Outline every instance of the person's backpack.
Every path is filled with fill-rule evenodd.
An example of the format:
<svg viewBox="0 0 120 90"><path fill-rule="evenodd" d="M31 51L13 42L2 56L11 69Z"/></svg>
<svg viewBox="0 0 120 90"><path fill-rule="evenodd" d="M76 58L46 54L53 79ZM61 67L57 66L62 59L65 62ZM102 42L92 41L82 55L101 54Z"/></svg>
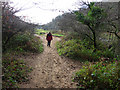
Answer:
<svg viewBox="0 0 120 90"><path fill-rule="evenodd" d="M47 34L47 39L48 41L52 40L52 35L51 34Z"/></svg>

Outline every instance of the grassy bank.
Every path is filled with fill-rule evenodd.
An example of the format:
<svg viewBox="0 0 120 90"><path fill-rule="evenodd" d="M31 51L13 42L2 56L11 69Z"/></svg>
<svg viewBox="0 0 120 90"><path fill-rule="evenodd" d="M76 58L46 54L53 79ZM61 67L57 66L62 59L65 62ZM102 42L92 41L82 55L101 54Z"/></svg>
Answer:
<svg viewBox="0 0 120 90"><path fill-rule="evenodd" d="M46 34L50 32L51 32L53 36L60 37L64 36L63 33L59 30L49 30L37 29L35 33L35 34L42 35Z"/></svg>
<svg viewBox="0 0 120 90"><path fill-rule="evenodd" d="M60 37L64 36L65 35L59 34L52 34L53 36Z"/></svg>
<svg viewBox="0 0 120 90"><path fill-rule="evenodd" d="M36 29L35 34L42 35L47 33L51 31L48 30L38 29Z"/></svg>

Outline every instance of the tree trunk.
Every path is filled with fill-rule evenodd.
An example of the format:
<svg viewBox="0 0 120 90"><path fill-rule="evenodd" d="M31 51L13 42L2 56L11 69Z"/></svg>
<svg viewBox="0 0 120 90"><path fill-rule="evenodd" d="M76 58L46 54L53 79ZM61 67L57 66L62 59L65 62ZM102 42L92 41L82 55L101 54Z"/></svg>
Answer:
<svg viewBox="0 0 120 90"><path fill-rule="evenodd" d="M96 52L97 47L96 38L96 34L94 29L89 25L87 25L92 32L93 33L93 37L94 47L94 51L92 52Z"/></svg>
<svg viewBox="0 0 120 90"><path fill-rule="evenodd" d="M93 35L94 47L95 48L94 51L95 52L97 48L96 40L96 36L95 31L93 31Z"/></svg>

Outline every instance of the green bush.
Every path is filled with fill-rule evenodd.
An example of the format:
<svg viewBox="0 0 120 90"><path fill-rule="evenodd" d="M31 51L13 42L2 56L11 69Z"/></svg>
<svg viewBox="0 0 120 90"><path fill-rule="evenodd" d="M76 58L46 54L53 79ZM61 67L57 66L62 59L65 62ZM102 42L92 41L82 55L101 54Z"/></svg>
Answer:
<svg viewBox="0 0 120 90"><path fill-rule="evenodd" d="M15 35L14 37L12 37L7 46L10 48L16 47L19 46L24 46L27 42L31 40L31 36L26 34L19 34Z"/></svg>
<svg viewBox="0 0 120 90"><path fill-rule="evenodd" d="M24 55L24 53L31 52L42 52L43 50L43 48L42 41L40 40L41 39L34 36L32 36L27 33L23 34L20 34L16 35L12 38L11 39L9 43L8 42L8 47L6 53L5 51L2 57L3 71L3 75L4 75L2 79L3 79L2 85L3 83L3 88L18 88L18 83L19 83L23 82L28 81L28 74L31 70L31 68L27 67L27 65L23 62L25 61L13 58L14 56L18 56L20 53L21 51Z"/></svg>
<svg viewBox="0 0 120 90"><path fill-rule="evenodd" d="M73 82L77 82L77 84L78 88L91 89L97 89L95 90L102 89L100 90L105 89L103 90L108 89L108 90L111 89L116 89L116 90L120 89L120 61L115 61L112 63L107 64L101 61L102 62L97 62L94 64L86 64L88 65L81 67L83 68L79 70L81 71L76 72L75 76L73 78Z"/></svg>
<svg viewBox="0 0 120 90"><path fill-rule="evenodd" d="M73 39L65 41L64 40L60 42L57 43L57 48L59 55L63 55L71 58L78 59L86 60L91 61L95 61L100 60L101 57L109 58L113 58L114 57L114 53L110 50L109 49L103 50L97 50L96 52L92 52L94 51L94 46L89 44L89 42L85 40L82 41L77 39Z"/></svg>
<svg viewBox="0 0 120 90"><path fill-rule="evenodd" d="M43 48L42 41L40 40L41 39L34 36L32 36L27 33L28 34L24 33L26 34L19 34L13 37L10 41L7 46L8 46L8 50L18 51L23 52L27 51L34 52L42 52L43 50Z"/></svg>
<svg viewBox="0 0 120 90"><path fill-rule="evenodd" d="M23 48L25 51L38 52L42 52L43 51L43 47L42 42L39 38L35 37L34 37L29 41L27 43Z"/></svg>
<svg viewBox="0 0 120 90"><path fill-rule="evenodd" d="M28 78L28 74L32 69L27 66L26 65L23 60L15 60L17 59L10 57L12 58L8 57L3 57L2 63L3 67L3 73L4 77L3 75L2 80L3 80L2 83L3 88L18 88L18 86L19 88L18 83L24 82L30 80Z"/></svg>

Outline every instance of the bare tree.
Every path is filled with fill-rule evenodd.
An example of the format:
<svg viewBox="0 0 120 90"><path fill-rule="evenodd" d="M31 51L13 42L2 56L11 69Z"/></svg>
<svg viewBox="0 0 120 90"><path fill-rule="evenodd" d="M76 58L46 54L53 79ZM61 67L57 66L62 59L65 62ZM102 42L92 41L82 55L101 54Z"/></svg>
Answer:
<svg viewBox="0 0 120 90"><path fill-rule="evenodd" d="M20 19L20 17L16 16L15 17L15 13L19 12L21 9L16 10L16 9L13 8L15 7L11 7L7 2L3 2L2 5L2 40L3 50L6 50L6 46L9 41L12 37L20 32L23 33L26 31L28 31L32 33L34 29L36 26L36 25L31 23L25 22Z"/></svg>

